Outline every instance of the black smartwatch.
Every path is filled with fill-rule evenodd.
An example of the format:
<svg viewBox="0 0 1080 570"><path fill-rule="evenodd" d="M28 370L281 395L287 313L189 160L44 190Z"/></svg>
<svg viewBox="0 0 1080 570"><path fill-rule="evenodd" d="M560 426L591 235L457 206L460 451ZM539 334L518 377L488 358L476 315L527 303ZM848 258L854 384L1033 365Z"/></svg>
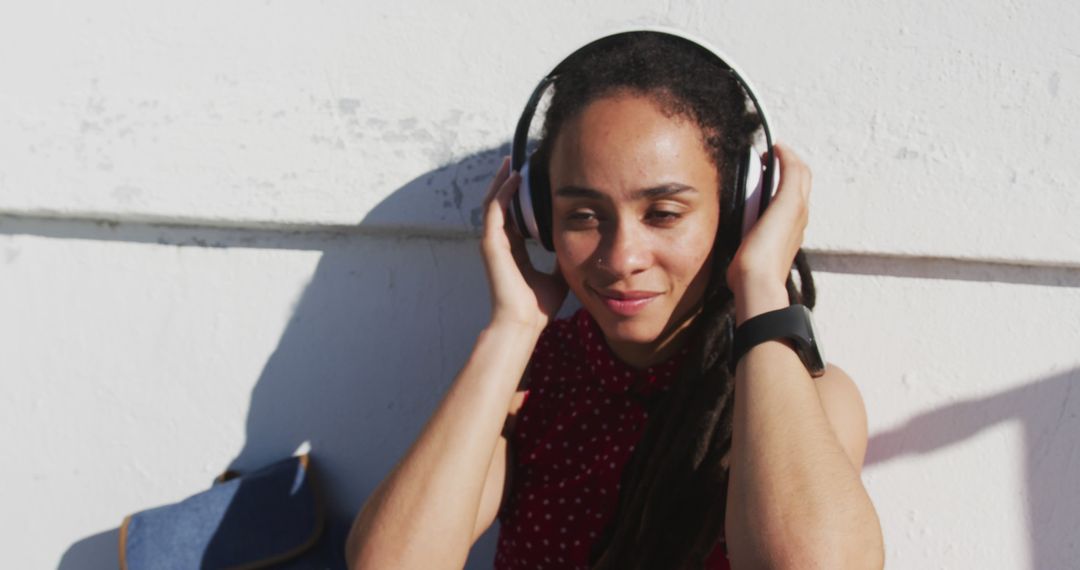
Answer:
<svg viewBox="0 0 1080 570"><path fill-rule="evenodd" d="M810 309L800 303L781 309L768 312L752 317L737 327L734 335L733 348L732 369L749 350L758 344L771 340L785 338L793 341L797 355L806 367L812 377L819 377L825 373L825 360L821 344L815 329Z"/></svg>

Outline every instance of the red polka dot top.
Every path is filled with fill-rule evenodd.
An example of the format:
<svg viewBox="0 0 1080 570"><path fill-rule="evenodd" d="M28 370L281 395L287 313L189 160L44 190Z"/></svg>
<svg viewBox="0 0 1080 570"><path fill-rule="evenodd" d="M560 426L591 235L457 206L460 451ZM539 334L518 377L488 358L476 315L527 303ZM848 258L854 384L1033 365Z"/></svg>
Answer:
<svg viewBox="0 0 1080 570"><path fill-rule="evenodd" d="M617 511L621 473L642 434L648 415L645 402L670 388L687 351L686 347L669 360L639 371L619 360L606 344L598 325L584 308L567 319L552 321L540 336L529 364L529 388L509 440L513 467L509 493L498 514L500 525L495 561L495 569L589 568L590 549ZM730 569L721 542L706 559L706 569Z"/></svg>

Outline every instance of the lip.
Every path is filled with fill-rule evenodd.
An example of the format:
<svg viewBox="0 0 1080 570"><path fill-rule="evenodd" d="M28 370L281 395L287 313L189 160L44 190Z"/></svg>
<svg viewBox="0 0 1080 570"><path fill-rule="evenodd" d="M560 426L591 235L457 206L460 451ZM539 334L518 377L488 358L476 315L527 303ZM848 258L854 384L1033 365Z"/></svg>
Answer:
<svg viewBox="0 0 1080 570"><path fill-rule="evenodd" d="M597 295L612 312L624 316L632 316L640 312L652 301L661 295L660 293L648 291L631 291L599 290L589 286L593 293Z"/></svg>

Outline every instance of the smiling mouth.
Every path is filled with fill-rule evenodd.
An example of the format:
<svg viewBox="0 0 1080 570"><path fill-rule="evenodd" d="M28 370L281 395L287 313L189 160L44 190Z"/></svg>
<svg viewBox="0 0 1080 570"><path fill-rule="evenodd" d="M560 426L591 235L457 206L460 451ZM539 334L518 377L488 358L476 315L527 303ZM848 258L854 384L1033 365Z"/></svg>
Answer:
<svg viewBox="0 0 1080 570"><path fill-rule="evenodd" d="M660 293L647 291L601 291L589 286L589 289L598 297L602 300L606 307L614 313L624 316L632 316L640 312L652 301L661 295Z"/></svg>

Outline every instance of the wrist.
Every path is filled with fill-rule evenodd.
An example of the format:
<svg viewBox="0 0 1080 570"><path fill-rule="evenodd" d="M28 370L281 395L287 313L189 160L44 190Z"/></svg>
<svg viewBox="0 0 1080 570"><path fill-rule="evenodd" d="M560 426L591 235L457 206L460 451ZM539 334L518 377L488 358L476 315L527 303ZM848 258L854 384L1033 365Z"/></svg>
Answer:
<svg viewBox="0 0 1080 570"><path fill-rule="evenodd" d="M770 284L746 284L735 291L735 325L738 326L747 320L761 314L771 311L784 308L790 305L787 291L784 284L768 283Z"/></svg>
<svg viewBox="0 0 1080 570"><path fill-rule="evenodd" d="M492 319L484 329L483 333L489 335L497 335L501 337L513 338L525 340L532 339L534 343L539 337L545 326L537 323L498 317L493 317Z"/></svg>

